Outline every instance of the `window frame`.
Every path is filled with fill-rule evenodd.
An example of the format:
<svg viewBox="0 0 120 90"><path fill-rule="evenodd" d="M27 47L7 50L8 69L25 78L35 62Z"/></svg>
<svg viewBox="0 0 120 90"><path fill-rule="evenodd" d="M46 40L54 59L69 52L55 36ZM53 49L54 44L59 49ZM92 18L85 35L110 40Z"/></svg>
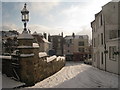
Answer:
<svg viewBox="0 0 120 90"><path fill-rule="evenodd" d="M109 46L109 60L116 61L116 55L113 53L116 52L116 46Z"/></svg>
<svg viewBox="0 0 120 90"><path fill-rule="evenodd" d="M101 53L101 63L103 66L104 62L103 63L104 59L103 55L104 55L102 51Z"/></svg>
<svg viewBox="0 0 120 90"><path fill-rule="evenodd" d="M78 51L81 52L85 52L85 48L78 48Z"/></svg>
<svg viewBox="0 0 120 90"><path fill-rule="evenodd" d="M78 46L85 46L85 42L83 41L79 41L78 44ZM79 44L83 43L82 44L82 45Z"/></svg>

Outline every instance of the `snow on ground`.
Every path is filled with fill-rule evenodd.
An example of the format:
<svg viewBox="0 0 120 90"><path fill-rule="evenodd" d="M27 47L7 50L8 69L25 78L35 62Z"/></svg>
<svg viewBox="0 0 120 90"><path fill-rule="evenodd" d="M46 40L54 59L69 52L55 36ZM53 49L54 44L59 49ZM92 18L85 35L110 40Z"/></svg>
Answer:
<svg viewBox="0 0 120 90"><path fill-rule="evenodd" d="M1 75L2 78L1 77L0 80L2 79L2 84L2 88L12 88L20 86L25 85L25 83L19 82L14 80L10 78L5 75ZM1 88L1 87L0 86L0 88Z"/></svg>
<svg viewBox="0 0 120 90"><path fill-rule="evenodd" d="M84 63L76 62L67 62L65 67L63 67L60 71L53 75L36 84L34 85L36 86L28 87L29 88L117 88L118 86L118 75L117 75L103 71L88 65L82 64Z"/></svg>

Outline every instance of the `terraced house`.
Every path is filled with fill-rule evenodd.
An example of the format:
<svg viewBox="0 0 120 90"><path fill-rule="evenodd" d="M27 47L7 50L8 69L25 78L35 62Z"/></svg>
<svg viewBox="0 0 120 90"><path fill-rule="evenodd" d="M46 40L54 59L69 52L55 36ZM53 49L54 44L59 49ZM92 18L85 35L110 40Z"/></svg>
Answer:
<svg viewBox="0 0 120 90"><path fill-rule="evenodd" d="M119 13L120 7L120 3L118 2L110 2L108 3L107 4L103 6L101 11L95 15L95 20L91 23L92 31L92 35L93 41L92 39L93 51L93 66L94 66L101 69L118 74L120 74L119 70L117 69L120 68L120 59L119 61L120 55L120 49L119 45L120 41L120 16L119 18L120 12Z"/></svg>

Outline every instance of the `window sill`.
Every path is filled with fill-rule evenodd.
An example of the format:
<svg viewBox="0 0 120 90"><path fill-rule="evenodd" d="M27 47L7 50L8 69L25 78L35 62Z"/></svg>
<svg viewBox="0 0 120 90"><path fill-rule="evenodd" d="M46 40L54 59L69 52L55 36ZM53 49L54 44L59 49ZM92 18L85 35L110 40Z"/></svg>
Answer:
<svg viewBox="0 0 120 90"><path fill-rule="evenodd" d="M119 40L120 38L120 37L118 38L108 39L111 40Z"/></svg>
<svg viewBox="0 0 120 90"><path fill-rule="evenodd" d="M108 60L115 61L116 61L116 59L110 59Z"/></svg>

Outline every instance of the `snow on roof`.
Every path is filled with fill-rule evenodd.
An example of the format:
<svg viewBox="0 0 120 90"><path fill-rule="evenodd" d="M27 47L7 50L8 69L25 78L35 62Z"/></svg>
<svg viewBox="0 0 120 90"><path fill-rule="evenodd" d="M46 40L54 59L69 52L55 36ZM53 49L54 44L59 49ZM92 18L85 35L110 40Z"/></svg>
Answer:
<svg viewBox="0 0 120 90"><path fill-rule="evenodd" d="M11 59L13 57L9 56L4 56L0 55L0 58L3 59Z"/></svg>
<svg viewBox="0 0 120 90"><path fill-rule="evenodd" d="M2 81L2 88L11 88L18 87L24 85L25 85L25 83L19 82L14 80L10 78L5 75L2 75L2 79L1 77Z"/></svg>
<svg viewBox="0 0 120 90"><path fill-rule="evenodd" d="M42 33L38 33L39 36L43 36Z"/></svg>
<svg viewBox="0 0 120 90"><path fill-rule="evenodd" d="M48 56L46 52L39 52L39 56L40 58L43 57Z"/></svg>
<svg viewBox="0 0 120 90"><path fill-rule="evenodd" d="M33 43L33 47L39 47L39 44L37 43Z"/></svg>
<svg viewBox="0 0 120 90"><path fill-rule="evenodd" d="M27 57L34 56L34 53L30 54L21 54L20 57Z"/></svg>
<svg viewBox="0 0 120 90"><path fill-rule="evenodd" d="M54 56L49 57L47 58L47 62L51 62L53 60L57 58L58 57L54 55Z"/></svg>
<svg viewBox="0 0 120 90"><path fill-rule="evenodd" d="M36 30L33 34L37 35L35 34L37 34Z"/></svg>
<svg viewBox="0 0 120 90"><path fill-rule="evenodd" d="M43 38L43 41L47 43L50 43L47 39Z"/></svg>
<svg viewBox="0 0 120 90"><path fill-rule="evenodd" d="M21 34L16 38L19 39L33 39L33 36L30 34L26 32L25 34L25 32Z"/></svg>

